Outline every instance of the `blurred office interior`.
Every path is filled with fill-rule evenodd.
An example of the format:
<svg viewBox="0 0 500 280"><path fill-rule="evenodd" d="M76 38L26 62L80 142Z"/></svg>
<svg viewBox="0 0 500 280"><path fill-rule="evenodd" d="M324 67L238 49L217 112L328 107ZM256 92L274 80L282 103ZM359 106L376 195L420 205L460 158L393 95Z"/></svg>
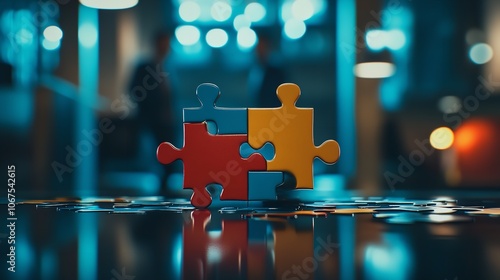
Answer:
<svg viewBox="0 0 500 280"><path fill-rule="evenodd" d="M182 108L200 106L195 94L197 85L207 82L217 84L222 92L217 105L227 107L258 107L255 86L262 80L257 51L260 34L265 34L269 44L269 59L281 68L288 82L298 84L303 92L296 106L315 108L314 133L316 146L328 139L336 139L341 147L341 159L332 167L315 160L316 183L315 191L321 199L349 189L368 194L407 190L491 190L500 185L500 151L496 145L500 138L499 113L500 45L499 29L500 2L492 0L472 1L422 1L388 0L384 1L322 0L154 0L100 1L80 0L9 0L0 2L0 50L1 72L0 105L1 161L3 165L15 164L18 172L18 192L25 197L81 196L90 195L161 195L187 197L190 191L182 191L182 164L177 162L164 183L163 168L156 158L157 140L139 119L138 106L142 96L131 95L129 85L135 67L154 53L153 39L159 31L170 35L168 56L153 71L153 78L164 78L170 89L175 138L169 140L179 147L183 144ZM167 190L162 193L161 184L167 184ZM269 94L274 94L275 88L268 88Z"/></svg>

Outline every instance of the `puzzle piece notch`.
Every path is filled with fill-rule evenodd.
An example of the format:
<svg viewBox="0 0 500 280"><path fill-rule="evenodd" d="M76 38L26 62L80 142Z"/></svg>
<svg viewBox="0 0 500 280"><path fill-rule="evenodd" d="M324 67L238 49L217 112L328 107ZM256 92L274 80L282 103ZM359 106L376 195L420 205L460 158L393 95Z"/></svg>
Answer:
<svg viewBox="0 0 500 280"><path fill-rule="evenodd" d="M243 143L240 147L240 155L245 158L248 158L251 154L256 153L260 154L267 160L271 160L274 158L275 152L274 146L271 143L267 142L259 149L254 149L247 143Z"/></svg>
<svg viewBox="0 0 500 280"><path fill-rule="evenodd" d="M275 150L275 155L273 159L268 161L267 171L284 171L292 173L295 177L297 181L296 188L313 189L313 161L316 157L328 164L332 164L336 162L340 156L340 148L337 142L333 140L326 141L319 146L315 146L313 136L313 108L299 108L295 106L297 101L300 96L300 88L295 84L287 83L279 86L277 90L278 99L282 102L282 106L277 108L248 108L248 133L249 145L253 148L260 148L267 142L273 143Z"/></svg>
<svg viewBox="0 0 500 280"><path fill-rule="evenodd" d="M248 199L246 200L237 200L239 201L225 199L221 198L222 194L224 190L222 186L219 184L211 184L206 187L206 190L210 193L211 201L209 208L220 209L224 207L235 207L244 208L248 207Z"/></svg>
<svg viewBox="0 0 500 280"><path fill-rule="evenodd" d="M259 154L253 154L247 159L242 158L239 153L239 149L242 143L247 142L247 135L212 135L208 133L206 123L184 123L184 147L179 149L169 143L165 142L160 144L157 150L157 157L160 162L164 164L168 164L179 159L183 161L184 165L184 177L183 188L188 189L193 189L193 194L191 200L193 206L200 207L208 207L212 200L210 194L205 187L210 184L219 184L223 187L223 191L221 195L221 200L248 200L248 171L266 171L266 160Z"/></svg>
<svg viewBox="0 0 500 280"><path fill-rule="evenodd" d="M206 121L213 121L217 127L217 134L247 134L247 108L235 108L217 107L216 103L220 95L220 91L217 85L209 83L204 83L197 86L196 93L201 105L199 108L185 108L183 111L183 121L187 123L196 123Z"/></svg>

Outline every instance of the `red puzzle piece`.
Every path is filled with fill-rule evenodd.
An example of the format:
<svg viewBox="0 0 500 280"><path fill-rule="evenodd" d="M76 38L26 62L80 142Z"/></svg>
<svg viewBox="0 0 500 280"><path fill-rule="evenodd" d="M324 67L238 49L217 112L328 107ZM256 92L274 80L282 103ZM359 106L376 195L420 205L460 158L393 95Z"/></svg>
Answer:
<svg viewBox="0 0 500 280"><path fill-rule="evenodd" d="M188 189L193 189L193 194L191 198L191 203L196 207L206 207L210 205L211 201L211 197L206 188L206 186L213 183L219 184L224 188L220 197L221 200L248 200L248 171L253 171L266 170L266 160L261 154L253 154L247 159L242 158L240 154L240 148L241 144L247 142L247 134L229 135L212 135L208 133L206 123L184 123L184 147L179 149L169 143L165 142L160 144L157 150L157 157L160 162L164 164L168 164L178 159L182 160L184 164L184 181L183 188Z"/></svg>
<svg viewBox="0 0 500 280"><path fill-rule="evenodd" d="M248 245L247 220L223 220L220 233L212 234L206 231L206 227L211 219L211 213L207 210L197 210L192 212L190 222L184 224L183 233L183 279L187 279L191 280L212 278L215 272L223 272L230 279L241 279L245 270L243 266L246 264L245 258Z"/></svg>

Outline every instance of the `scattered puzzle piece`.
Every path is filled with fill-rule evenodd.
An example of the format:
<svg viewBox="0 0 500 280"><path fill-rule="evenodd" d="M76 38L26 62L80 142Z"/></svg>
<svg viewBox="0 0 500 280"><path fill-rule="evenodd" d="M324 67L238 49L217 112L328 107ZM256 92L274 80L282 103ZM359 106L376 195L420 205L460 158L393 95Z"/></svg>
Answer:
<svg viewBox="0 0 500 280"><path fill-rule="evenodd" d="M337 209L328 211L328 213L333 214L341 214L343 215L348 214L346 215L355 214L371 214L375 212L375 209L371 209L353 208L346 209L348 208L344 209Z"/></svg>
<svg viewBox="0 0 500 280"><path fill-rule="evenodd" d="M466 212L467 214L476 215L485 215L496 216L500 216L500 208L486 208L484 209L477 209L477 211L470 211Z"/></svg>
<svg viewBox="0 0 500 280"><path fill-rule="evenodd" d="M412 224L417 222L430 223L434 223L438 224L443 223L469 222L474 220L470 217L464 216L433 214L428 215L424 214L411 212L405 213L380 213L374 214L374 218L381 219L387 223L398 224Z"/></svg>
<svg viewBox="0 0 500 280"><path fill-rule="evenodd" d="M340 155L340 149L338 143L333 140L326 141L318 147L314 145L313 134L313 108L297 108L295 104L300 95L300 89L297 85L288 83L280 85L277 90L277 95L283 105L277 108L248 108L248 142L252 148L257 148L261 147L267 142L271 142L275 148L275 156L272 160L268 161L267 170L272 171L286 171L290 172L295 176L297 183L297 188L313 189L313 162L314 158L319 158L326 163L331 164L335 163L338 159Z"/></svg>
<svg viewBox="0 0 500 280"><path fill-rule="evenodd" d="M196 91L197 96L201 104L201 107L195 108L185 108L183 111L183 121L186 123L198 123L206 121L213 121L216 125L218 134L247 134L247 108L231 108L217 107L215 104L220 95L220 91L217 85L209 83L204 83L199 85Z"/></svg>
<svg viewBox="0 0 500 280"><path fill-rule="evenodd" d="M250 213L242 215L245 217L290 217L305 216L326 217L328 213L324 212L318 212L310 210L297 210L299 211L279 212L266 212Z"/></svg>
<svg viewBox="0 0 500 280"><path fill-rule="evenodd" d="M206 123L184 123L184 147L179 149L166 142L160 144L157 150L157 157L160 162L164 164L169 164L178 159L182 160L184 164L184 177L183 188L188 189L193 189L193 194L191 198L191 203L197 207L205 207L209 206L212 200L210 194L206 189L206 186L213 183L219 184L224 188L220 198L222 200L248 200L248 171L261 171L266 170L266 162L262 155L256 154L251 155L247 160L240 157L239 150L240 145L248 140L246 135L212 135L208 133Z"/></svg>

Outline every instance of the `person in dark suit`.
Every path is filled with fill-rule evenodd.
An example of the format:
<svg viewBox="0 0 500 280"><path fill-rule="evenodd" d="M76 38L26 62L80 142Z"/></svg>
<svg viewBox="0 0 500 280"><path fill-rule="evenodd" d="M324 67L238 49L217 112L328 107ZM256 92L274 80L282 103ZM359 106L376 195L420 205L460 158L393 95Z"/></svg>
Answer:
<svg viewBox="0 0 500 280"><path fill-rule="evenodd" d="M0 86L6 86L10 87L13 86L13 79L12 72L13 74L13 69L12 65L7 63L0 60Z"/></svg>
<svg viewBox="0 0 500 280"><path fill-rule="evenodd" d="M129 88L130 99L137 104L138 112L138 120L139 126L143 129L149 130L153 135L155 143L158 145L162 142L172 142L174 139L174 132L172 94L168 79L168 75L163 68L163 63L170 50L170 32L161 31L154 37L154 52L151 59L139 64L135 69ZM165 195L166 191L166 181L169 174L172 170L171 166L166 165L160 182L160 188Z"/></svg>
<svg viewBox="0 0 500 280"><path fill-rule="evenodd" d="M272 38L267 34L263 32L258 32L258 42L256 48L257 63L251 70L249 80L251 93L256 95L257 107L263 107L268 108L281 106L281 103L276 95L276 90L279 85L286 82L286 75L282 67L278 61L272 59L271 54L273 49Z"/></svg>

